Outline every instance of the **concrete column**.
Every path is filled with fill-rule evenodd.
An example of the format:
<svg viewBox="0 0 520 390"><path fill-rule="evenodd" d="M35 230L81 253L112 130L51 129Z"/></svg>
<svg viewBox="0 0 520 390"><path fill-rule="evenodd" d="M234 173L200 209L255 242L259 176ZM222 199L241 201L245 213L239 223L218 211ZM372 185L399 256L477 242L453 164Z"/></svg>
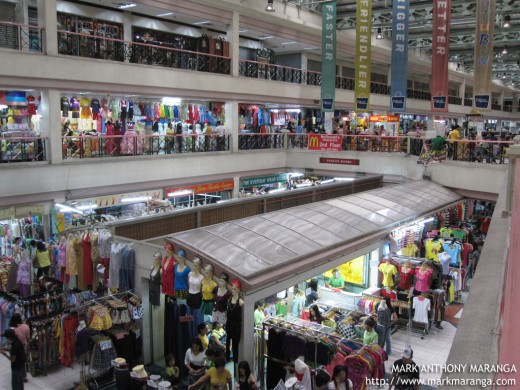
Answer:
<svg viewBox="0 0 520 390"><path fill-rule="evenodd" d="M18 13L17 23L27 25L29 24L28 11L28 0L18 0L18 6L20 11Z"/></svg>
<svg viewBox="0 0 520 390"><path fill-rule="evenodd" d="M240 182L240 178L239 176L235 176L233 177L234 183L234 185L232 198L235 199L239 198Z"/></svg>
<svg viewBox="0 0 520 390"><path fill-rule="evenodd" d="M391 81L392 68L391 64L388 64L387 73L387 83L390 87L392 79Z"/></svg>
<svg viewBox="0 0 520 390"><path fill-rule="evenodd" d="M507 149L507 153L509 161L508 168L507 184L506 201L505 209L503 212L504 216L508 215L512 210L513 200L515 195L514 191L515 187L516 167L516 161L520 154L520 137L518 136L514 137L515 144L511 146Z"/></svg>
<svg viewBox="0 0 520 390"><path fill-rule="evenodd" d="M499 95L499 99L498 103L500 106L502 111L504 103L504 92L503 89Z"/></svg>
<svg viewBox="0 0 520 390"><path fill-rule="evenodd" d="M41 96L41 103L37 110L42 116L42 136L47 137L47 156L51 163L52 164L60 164L63 162L62 151L62 133L60 99L61 95L58 90L43 90Z"/></svg>
<svg viewBox="0 0 520 390"><path fill-rule="evenodd" d="M254 301L245 297L244 300L242 326L241 342L239 348L239 360L245 360L249 362L253 362L255 358L254 337L252 337L252 331L254 328ZM235 371L235 377L237 376Z"/></svg>
<svg viewBox="0 0 520 390"><path fill-rule="evenodd" d="M462 107L464 104L465 93L466 87L466 83L465 78L464 80L459 87L459 95L462 99Z"/></svg>
<svg viewBox="0 0 520 390"><path fill-rule="evenodd" d="M43 34L43 45L44 51L47 55L54 56L58 55L57 29L58 19L57 21L56 0L37 0L39 26L45 27L45 30Z"/></svg>
<svg viewBox="0 0 520 390"><path fill-rule="evenodd" d="M239 23L239 13L233 10L233 14L231 23L228 27L227 34L227 39L230 44L231 70L231 75L234 77L238 77L239 73Z"/></svg>
<svg viewBox="0 0 520 390"><path fill-rule="evenodd" d="M238 110L238 101L229 101L225 103L225 109L226 115L225 126L231 136L230 145L230 151L234 152L238 151L238 137L239 133Z"/></svg>
<svg viewBox="0 0 520 390"><path fill-rule="evenodd" d="M132 28L133 20L133 15L129 12L124 10L123 15L123 40L126 42L132 42L133 40ZM125 56L124 62L129 62L129 60L128 56Z"/></svg>

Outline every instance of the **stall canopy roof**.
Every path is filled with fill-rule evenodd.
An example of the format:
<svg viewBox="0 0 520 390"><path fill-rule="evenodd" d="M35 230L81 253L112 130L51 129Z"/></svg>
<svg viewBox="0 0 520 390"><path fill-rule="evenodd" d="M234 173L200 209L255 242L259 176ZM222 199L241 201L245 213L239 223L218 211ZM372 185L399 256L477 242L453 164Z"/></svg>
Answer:
<svg viewBox="0 0 520 390"><path fill-rule="evenodd" d="M423 180L409 182L405 184L380 188L320 202L313 203L219 224L173 234L168 238L178 246L188 248L213 263L231 272L245 281L251 281L263 273L275 271L284 266L299 267L296 261L334 247L356 241L364 236L389 229L395 225L440 209L461 199L461 196L433 182Z"/></svg>

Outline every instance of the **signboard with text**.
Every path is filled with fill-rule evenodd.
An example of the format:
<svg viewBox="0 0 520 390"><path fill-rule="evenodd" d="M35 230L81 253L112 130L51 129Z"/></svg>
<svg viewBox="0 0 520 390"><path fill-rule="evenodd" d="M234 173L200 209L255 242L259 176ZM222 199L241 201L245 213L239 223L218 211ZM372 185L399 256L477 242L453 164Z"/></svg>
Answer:
<svg viewBox="0 0 520 390"><path fill-rule="evenodd" d="M168 194L181 191L191 191L195 194L201 194L231 190L234 188L234 180L227 180L227 181L207 183L189 186L176 187L172 188L168 188L165 190L165 194Z"/></svg>
<svg viewBox="0 0 520 390"><path fill-rule="evenodd" d="M371 123L372 122L399 122L400 120L400 116L398 115L370 115L369 119Z"/></svg>
<svg viewBox="0 0 520 390"><path fill-rule="evenodd" d="M320 163L329 164L353 165L357 165L361 164L359 159L354 159L334 158L320 157L319 161Z"/></svg>
<svg viewBox="0 0 520 390"><path fill-rule="evenodd" d="M257 186L282 182L287 182L287 174L283 173L283 174L274 175L257 177L247 178L241 179L241 187L243 188Z"/></svg>
<svg viewBox="0 0 520 390"><path fill-rule="evenodd" d="M342 151L342 135L312 134L309 134L308 150L327 151Z"/></svg>

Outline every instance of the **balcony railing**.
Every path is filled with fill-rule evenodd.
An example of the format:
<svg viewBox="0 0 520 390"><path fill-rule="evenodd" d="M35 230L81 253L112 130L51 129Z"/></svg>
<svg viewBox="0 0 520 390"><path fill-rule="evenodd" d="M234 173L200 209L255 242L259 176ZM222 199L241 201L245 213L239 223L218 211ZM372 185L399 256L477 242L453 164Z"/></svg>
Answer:
<svg viewBox="0 0 520 390"><path fill-rule="evenodd" d="M270 80L317 86L321 85L321 73L312 71L272 64L265 64L254 61L246 60L240 60L239 67L239 74L246 77Z"/></svg>
<svg viewBox="0 0 520 390"><path fill-rule="evenodd" d="M58 50L59 54L89 58L142 64L197 71L225 74L230 74L230 65L231 59L227 57L156 45L136 42L129 42L121 40L58 30Z"/></svg>
<svg viewBox="0 0 520 390"><path fill-rule="evenodd" d="M239 150L267 149L285 149L286 142L286 138L283 133L267 134L239 134Z"/></svg>
<svg viewBox="0 0 520 390"><path fill-rule="evenodd" d="M47 161L46 152L46 138L42 137L9 137L9 138L0 138L0 162L3 163L29 162L34 161Z"/></svg>
<svg viewBox="0 0 520 390"><path fill-rule="evenodd" d="M37 26L18 24L4 21L0 21L0 48L4 48L24 51L39 52L43 52L43 39L44 29Z"/></svg>
<svg viewBox="0 0 520 390"><path fill-rule="evenodd" d="M226 151L230 150L230 135L140 135L127 133L121 136L103 135L91 136L93 135L67 136L62 137L62 154L64 160L77 159L102 158L148 155L158 155L207 152L220 151Z"/></svg>

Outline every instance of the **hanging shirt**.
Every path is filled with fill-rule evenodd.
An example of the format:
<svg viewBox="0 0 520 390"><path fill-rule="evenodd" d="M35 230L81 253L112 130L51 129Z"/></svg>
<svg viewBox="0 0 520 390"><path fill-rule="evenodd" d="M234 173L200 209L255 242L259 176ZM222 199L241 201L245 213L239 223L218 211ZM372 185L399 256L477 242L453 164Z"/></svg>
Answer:
<svg viewBox="0 0 520 390"><path fill-rule="evenodd" d="M430 259L437 260L438 252L439 254L441 247L442 249L442 242L438 241L428 240L426 241L425 242L425 258Z"/></svg>
<svg viewBox="0 0 520 390"><path fill-rule="evenodd" d="M416 273L416 279L415 290L422 292L426 292L430 290L431 281L433 272L429 269L423 272L420 268Z"/></svg>
<svg viewBox="0 0 520 390"><path fill-rule="evenodd" d="M389 263L381 263L379 266L379 270L383 275L383 279L382 284L385 286L389 287L393 287L394 283L393 276L397 274L397 269L393 264Z"/></svg>
<svg viewBox="0 0 520 390"><path fill-rule="evenodd" d="M190 268L186 266L182 271L178 272L179 265L175 263L175 290L188 290L188 274L189 274L191 270Z"/></svg>
<svg viewBox="0 0 520 390"><path fill-rule="evenodd" d="M422 323L428 323L429 321L428 317L428 313L431 307L431 303L428 298L420 297L413 297L413 308L415 311L414 317L414 321Z"/></svg>
<svg viewBox="0 0 520 390"><path fill-rule="evenodd" d="M438 255L438 260L440 263L442 267L442 271L443 275L448 275L450 271L450 263L452 260L451 256L446 252L443 252Z"/></svg>
<svg viewBox="0 0 520 390"><path fill-rule="evenodd" d="M444 251L448 253L452 258L452 260L451 265L457 267L459 264L459 257L461 250L461 246L455 243L444 243L443 246Z"/></svg>
<svg viewBox="0 0 520 390"><path fill-rule="evenodd" d="M410 244L401 249L401 253L405 256L412 256L412 257L416 255L418 251L418 249L417 245L413 244Z"/></svg>

